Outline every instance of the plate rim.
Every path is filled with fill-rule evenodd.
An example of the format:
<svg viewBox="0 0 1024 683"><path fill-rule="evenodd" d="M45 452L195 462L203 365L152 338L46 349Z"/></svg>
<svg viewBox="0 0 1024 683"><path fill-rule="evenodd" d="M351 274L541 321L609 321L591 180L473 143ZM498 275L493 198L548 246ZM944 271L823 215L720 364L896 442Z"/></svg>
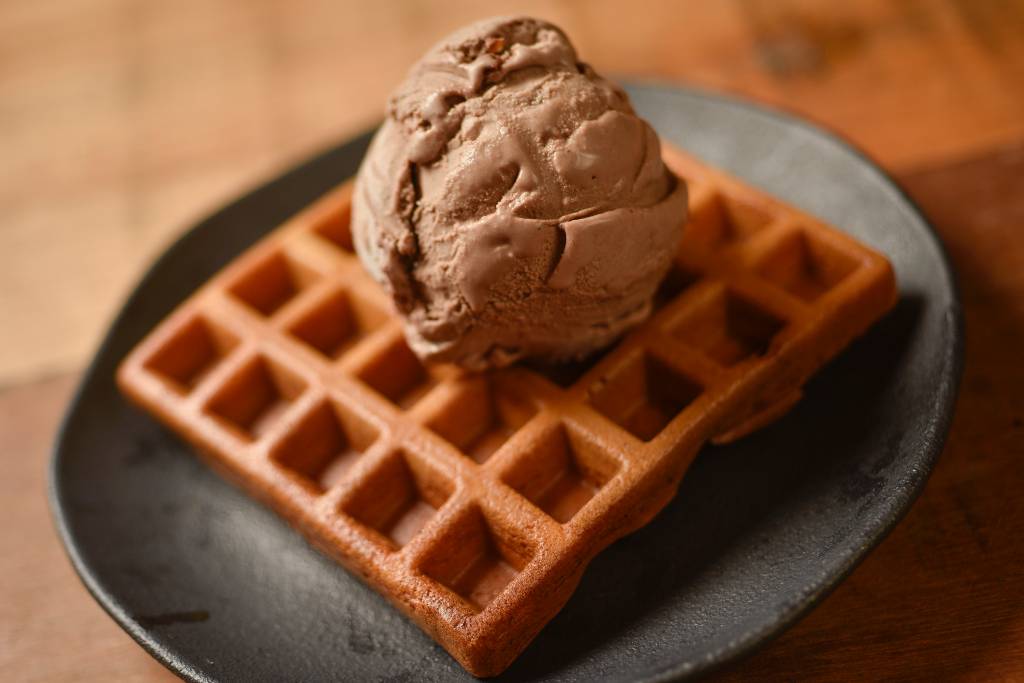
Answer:
<svg viewBox="0 0 1024 683"><path fill-rule="evenodd" d="M754 654L813 610L852 573L903 519L922 492L943 451L953 419L963 373L965 332L960 286L950 255L938 232L906 191L875 159L842 134L805 115L774 104L753 101L737 94L653 79L631 79L621 83L629 90L678 94L724 103L801 128L842 148L870 169L883 188L909 212L921 236L933 245L948 284L949 303L942 320L950 342L944 347L944 370L936 386L936 407L918 467L890 500L891 505L868 530L857 534L839 569L817 575L798 598L770 618L697 661L681 662L643 680L659 683L707 674ZM103 587L94 569L84 560L69 527L69 516L59 477L70 423L99 371L99 364L134 302L164 264L176 257L194 234L204 229L207 223L256 194L326 159L339 148L371 138L378 126L374 127L325 146L322 151L281 166L214 209L189 222L190 227L171 241L145 269L110 322L80 378L59 423L47 468L47 498L54 528L78 578L103 610L143 649L179 677L199 683L212 683L216 681L179 658L125 611L111 591Z"/></svg>

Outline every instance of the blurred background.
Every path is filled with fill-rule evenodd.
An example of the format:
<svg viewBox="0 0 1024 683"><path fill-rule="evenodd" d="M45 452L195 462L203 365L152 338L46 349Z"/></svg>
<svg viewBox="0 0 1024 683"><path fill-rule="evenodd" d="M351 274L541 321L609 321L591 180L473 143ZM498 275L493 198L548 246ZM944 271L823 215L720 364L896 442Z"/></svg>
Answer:
<svg viewBox="0 0 1024 683"><path fill-rule="evenodd" d="M584 59L608 76L677 82L736 94L788 109L836 130L872 155L908 189L945 238L961 277L970 342L963 393L948 449L924 496L888 541L811 617L725 677L848 680L865 665L881 679L1022 680L1024 674L1024 622L1005 592L1024 583L1023 505L1014 505L1024 484L1024 243L1024 0L718 0L480 2L296 0L1 0L0 5L0 460L4 473L0 480L0 681L151 681L171 678L107 618L79 585L53 534L45 504L45 468L58 418L99 336L145 267L191 223L239 193L307 156L371 126L381 115L387 95L421 52L451 30L487 14L532 13L563 26Z"/></svg>
<svg viewBox="0 0 1024 683"><path fill-rule="evenodd" d="M995 0L872 0L857 2L751 0L623 2L619 1L471 2L297 0L185 0L173 3L137 0L6 0L0 4L0 360L0 386L80 367L129 287L164 246L193 221L222 202L287 165L374 124L389 93L417 57L444 33L488 14L523 12L549 18L567 31L584 59L609 75L683 82L741 94L797 111L841 132L891 169L925 165L1022 138L1024 126L1024 4Z"/></svg>

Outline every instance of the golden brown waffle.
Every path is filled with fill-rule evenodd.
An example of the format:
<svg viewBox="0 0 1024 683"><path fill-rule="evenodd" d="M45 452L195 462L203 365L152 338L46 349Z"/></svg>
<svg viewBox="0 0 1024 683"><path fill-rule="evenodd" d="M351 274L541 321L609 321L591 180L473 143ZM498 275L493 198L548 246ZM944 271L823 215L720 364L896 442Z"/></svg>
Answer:
<svg viewBox="0 0 1024 683"><path fill-rule="evenodd" d="M451 366L423 366L409 350L387 296L362 269L348 233L351 184L340 186L243 254L164 321L125 360L117 377L124 392L195 445L211 464L273 507L314 543L363 578L435 638L472 674L490 677L503 671L567 601L590 560L609 543L645 524L672 498L686 469L705 440L729 441L771 422L794 404L807 377L892 306L898 293L887 259L849 237L678 152L666 150L668 164L691 185L691 216L677 263L662 287L655 315L597 360L567 368L516 367L473 377Z"/></svg>

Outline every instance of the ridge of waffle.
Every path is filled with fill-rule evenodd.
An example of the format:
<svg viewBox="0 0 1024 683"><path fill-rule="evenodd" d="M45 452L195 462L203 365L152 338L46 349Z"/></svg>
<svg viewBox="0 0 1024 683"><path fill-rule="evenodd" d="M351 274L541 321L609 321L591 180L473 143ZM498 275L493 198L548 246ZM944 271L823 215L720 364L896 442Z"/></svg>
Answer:
<svg viewBox="0 0 1024 683"><path fill-rule="evenodd" d="M772 421L794 404L806 379L894 304L897 294L892 268L883 256L823 223L675 150L665 149L667 164L689 183L691 215L679 255L660 291L652 317L595 360L556 368L519 366L474 376L450 366L425 366L410 352L386 294L362 271L348 232L351 183L342 184L244 253L163 321L122 363L117 381L127 395L198 448L210 464L273 508L319 547L362 578L429 633L474 676L494 676L505 669L567 601L590 560L609 543L647 523L675 494L682 476L703 443L731 441Z"/></svg>

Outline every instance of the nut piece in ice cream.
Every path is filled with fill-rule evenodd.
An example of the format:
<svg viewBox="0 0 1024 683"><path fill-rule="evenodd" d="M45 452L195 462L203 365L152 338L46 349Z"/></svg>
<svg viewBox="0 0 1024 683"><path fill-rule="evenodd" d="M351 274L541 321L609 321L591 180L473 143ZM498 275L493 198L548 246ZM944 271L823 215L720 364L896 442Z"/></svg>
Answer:
<svg viewBox="0 0 1024 683"><path fill-rule="evenodd" d="M412 69L390 100L387 119L374 139L357 179L352 222L355 246L369 272L388 290L405 321L405 334L412 349L423 358L451 361L475 370L505 365L521 357L566 360L581 357L607 345L650 314L652 296L677 250L686 216L686 187L663 166L656 132L633 111L626 93L581 62L561 29L532 18L495 18L466 27L437 44Z"/></svg>

